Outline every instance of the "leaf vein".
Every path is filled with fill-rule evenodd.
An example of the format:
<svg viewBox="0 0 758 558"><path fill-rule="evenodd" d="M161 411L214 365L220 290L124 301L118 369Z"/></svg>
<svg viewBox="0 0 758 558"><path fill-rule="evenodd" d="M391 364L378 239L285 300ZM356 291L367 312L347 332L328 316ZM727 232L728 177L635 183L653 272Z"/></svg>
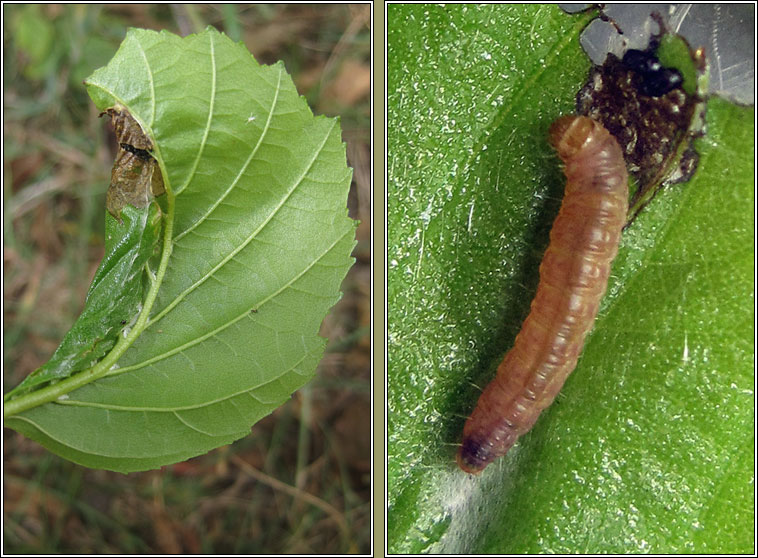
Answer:
<svg viewBox="0 0 758 558"><path fill-rule="evenodd" d="M179 413L175 411L172 411L172 414L183 424L188 428L203 435L211 437L215 436L212 433L201 430L183 419Z"/></svg>
<svg viewBox="0 0 758 558"><path fill-rule="evenodd" d="M281 89L282 69L279 68L278 80L273 100L269 112L265 126L256 144L234 179L224 193L212 204L207 209L194 223L175 237L174 242L178 241L193 230L208 218L208 217L228 196L235 187L252 161L267 135L269 131Z"/></svg>
<svg viewBox="0 0 758 558"><path fill-rule="evenodd" d="M183 185L177 188L175 194L177 196L188 186L195 176L198 166L204 152L207 142L215 109L217 81L216 55L215 50L214 35L209 33L210 53L210 58L212 71L211 90L208 115L206 125L198 152L192 167Z"/></svg>
<svg viewBox="0 0 758 558"><path fill-rule="evenodd" d="M247 309L224 324L198 337L162 354L157 355L147 360L128 366L109 371L110 372L106 375L110 377L134 370L139 369L179 353L212 337L231 326L240 320L249 316L249 307ZM268 302L272 300L289 288L298 280L319 263L319 261L333 249L347 236L353 231L347 230L344 234L340 236L317 258L311 262L278 289L254 306L258 310Z"/></svg>
<svg viewBox="0 0 758 558"><path fill-rule="evenodd" d="M147 69L147 73L149 80L150 89L151 95L151 110L150 123L148 124L148 128L152 129L155 120L156 108L156 101L155 88L153 76L153 72L148 59L147 55L142 46L141 43L137 42L137 45L145 63Z"/></svg>
<svg viewBox="0 0 758 558"><path fill-rule="evenodd" d="M273 218L289 199L297 188L303 181L317 159L319 154L323 151L326 142L330 136L336 121L332 121L331 126L325 135L321 144L315 151L311 160L299 178L293 182L293 184L277 206L271 213L260 225L256 230L252 231L248 237L236 248L228 254L212 269L194 283L188 287L151 320L147 327L149 328L160 320L166 315L190 293L196 289L230 261L240 252L270 223Z"/></svg>
<svg viewBox="0 0 758 558"><path fill-rule="evenodd" d="M276 381L289 372L300 374L297 370L299 366L303 364L308 355L307 353L302 355L298 361L275 377L265 382L217 398L193 405L179 406L169 408L151 407L133 407L87 401L81 401L73 399L54 402L57 404L80 407L99 408L104 409L108 414L110 411L174 413L181 411L189 411L203 408L232 399L238 396L247 394L260 404L263 405L267 404L263 401L252 392ZM13 418L22 418L19 416Z"/></svg>

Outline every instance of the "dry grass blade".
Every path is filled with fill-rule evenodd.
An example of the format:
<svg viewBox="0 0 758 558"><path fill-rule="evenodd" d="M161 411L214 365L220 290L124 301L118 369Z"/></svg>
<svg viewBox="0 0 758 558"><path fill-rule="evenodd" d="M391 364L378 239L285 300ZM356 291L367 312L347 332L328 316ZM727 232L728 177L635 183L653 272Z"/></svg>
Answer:
<svg viewBox="0 0 758 558"><path fill-rule="evenodd" d="M258 470L238 456L234 455L229 459L234 463L244 472L258 481L263 483L274 489L285 493L295 498L313 505L328 514L334 521L340 530L343 548L349 548L348 552L353 553L357 551L354 544L350 539L350 531L343 514L338 510L323 500L307 492L285 483Z"/></svg>

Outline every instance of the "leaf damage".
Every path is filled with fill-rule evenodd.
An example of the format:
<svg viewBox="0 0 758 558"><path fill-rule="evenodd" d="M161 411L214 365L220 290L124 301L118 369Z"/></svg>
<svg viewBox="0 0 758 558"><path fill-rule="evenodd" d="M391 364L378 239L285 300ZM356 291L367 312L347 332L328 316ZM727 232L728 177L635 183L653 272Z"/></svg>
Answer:
<svg viewBox="0 0 758 558"><path fill-rule="evenodd" d="M121 211L128 204L141 208L147 207L154 198L166 192L161 172L157 162L151 153L154 147L151 140L127 109L117 105L101 113L101 117L106 114L110 116L119 147L111 174L111 182L106 195L106 209L121 223Z"/></svg>

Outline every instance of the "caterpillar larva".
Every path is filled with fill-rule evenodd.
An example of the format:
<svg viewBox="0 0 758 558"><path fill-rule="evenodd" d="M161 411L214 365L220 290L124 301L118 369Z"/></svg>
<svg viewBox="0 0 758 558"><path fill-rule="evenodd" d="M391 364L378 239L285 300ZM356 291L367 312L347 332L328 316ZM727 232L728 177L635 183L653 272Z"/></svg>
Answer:
<svg viewBox="0 0 758 558"><path fill-rule="evenodd" d="M530 430L543 409L550 405L576 365L586 335L591 329L602 297L605 291L611 263L617 252L622 228L626 220L628 201L628 179L622 152L617 142L601 124L585 116L563 116L553 123L550 129L550 141L564 163L567 182L561 207L550 234L550 241L539 269L540 280L530 311L511 349L498 367L497 375L481 395L474 411L465 424L462 443L457 456L458 465L465 471L476 474L512 447L518 437Z"/></svg>

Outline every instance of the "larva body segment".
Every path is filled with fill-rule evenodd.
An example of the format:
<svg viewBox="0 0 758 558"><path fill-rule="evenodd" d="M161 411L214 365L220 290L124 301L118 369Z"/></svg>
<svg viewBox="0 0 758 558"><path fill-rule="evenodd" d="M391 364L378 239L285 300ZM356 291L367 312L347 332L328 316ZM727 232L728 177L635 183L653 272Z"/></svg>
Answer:
<svg viewBox="0 0 758 558"><path fill-rule="evenodd" d="M481 395L474 411L465 424L462 443L457 458L459 466L466 472L477 474L496 458L505 454L520 436L530 430L543 409L550 405L576 365L586 335L592 327L601 299L605 292L611 263L617 252L622 228L625 224L628 204L628 179L622 152L617 142L601 124L584 116L563 116L550 127L550 140L564 164L567 183L561 207L550 234L550 242L540 266L540 280L530 311L511 349L498 367L497 375Z"/></svg>

